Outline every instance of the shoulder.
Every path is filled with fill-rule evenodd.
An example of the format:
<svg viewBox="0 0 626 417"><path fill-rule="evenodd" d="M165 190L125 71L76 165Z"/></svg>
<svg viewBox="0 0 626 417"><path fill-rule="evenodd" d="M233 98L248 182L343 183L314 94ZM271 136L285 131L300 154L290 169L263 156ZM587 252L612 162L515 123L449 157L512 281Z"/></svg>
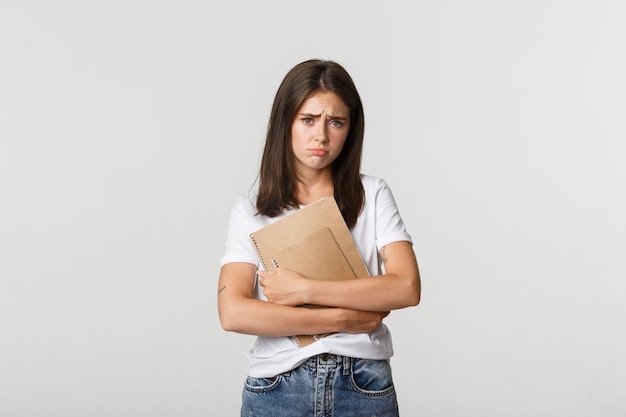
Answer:
<svg viewBox="0 0 626 417"><path fill-rule="evenodd" d="M376 194L382 190L386 190L389 189L388 185L384 179L364 174L361 174L361 179L366 196L369 195Z"/></svg>
<svg viewBox="0 0 626 417"><path fill-rule="evenodd" d="M238 198L232 208L230 214L230 220L231 224L237 224L240 229L244 230L246 235L262 228L284 217L292 212L294 210L288 210L275 217L269 217L259 213L256 205L257 199L257 195L256 191L251 191L251 192Z"/></svg>
<svg viewBox="0 0 626 417"><path fill-rule="evenodd" d="M256 264L258 260L253 247L250 241L249 234L263 227L259 223L259 216L256 215L256 199L253 194L250 194L239 197L231 208L225 243L225 250L224 254L220 260L220 265L222 266L228 263L237 262L242 262Z"/></svg>
<svg viewBox="0 0 626 417"><path fill-rule="evenodd" d="M230 229L234 230L238 230L244 234L248 233L253 229L258 226L259 218L256 207L256 196L253 192L248 194L239 196L231 207L229 217Z"/></svg>
<svg viewBox="0 0 626 417"><path fill-rule="evenodd" d="M384 179L363 174L361 176L365 194L366 205L371 204L378 206L395 206L396 202L392 191L388 184Z"/></svg>
<svg viewBox="0 0 626 417"><path fill-rule="evenodd" d="M411 242L411 237L407 232L392 191L384 179L365 175L361 176L365 192L365 204L362 214L364 218L374 222L375 228L376 244L380 248L390 243L398 241L406 241Z"/></svg>
<svg viewBox="0 0 626 417"><path fill-rule="evenodd" d="M231 212L238 212L242 214L253 216L257 214L256 205L257 196L256 192L251 192L245 195L241 195L235 202L232 208Z"/></svg>
<svg viewBox="0 0 626 417"><path fill-rule="evenodd" d="M375 187L386 186L386 182L381 178L376 177L365 174L361 174L360 176L364 187Z"/></svg>

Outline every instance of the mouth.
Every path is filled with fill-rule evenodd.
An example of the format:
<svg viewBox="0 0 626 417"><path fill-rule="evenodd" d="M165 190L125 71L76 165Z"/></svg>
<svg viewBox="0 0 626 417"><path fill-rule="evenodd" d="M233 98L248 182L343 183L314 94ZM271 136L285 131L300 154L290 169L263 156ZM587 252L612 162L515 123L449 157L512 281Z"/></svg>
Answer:
<svg viewBox="0 0 626 417"><path fill-rule="evenodd" d="M309 153L310 153L315 156L324 156L328 154L329 152L330 151L320 148L310 148L312 149L308 149Z"/></svg>

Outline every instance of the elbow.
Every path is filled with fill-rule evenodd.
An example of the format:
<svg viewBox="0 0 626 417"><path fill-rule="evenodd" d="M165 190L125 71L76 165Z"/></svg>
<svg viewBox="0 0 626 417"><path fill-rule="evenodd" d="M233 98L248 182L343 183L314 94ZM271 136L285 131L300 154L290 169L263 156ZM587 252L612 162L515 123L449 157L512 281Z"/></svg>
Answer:
<svg viewBox="0 0 626 417"><path fill-rule="evenodd" d="M418 288L417 290L413 290L409 292L407 292L407 296L405 300L406 307L414 307L420 304L420 292Z"/></svg>
<svg viewBox="0 0 626 417"><path fill-rule="evenodd" d="M241 332L241 327L239 322L238 324L237 316L236 312L232 311L234 309L230 308L220 307L218 313L219 317L221 326L224 331L231 332Z"/></svg>
<svg viewBox="0 0 626 417"><path fill-rule="evenodd" d="M224 331L231 332L236 332L237 330L237 326L233 322L232 320L228 320L221 317L220 316L220 320L221 326Z"/></svg>
<svg viewBox="0 0 626 417"><path fill-rule="evenodd" d="M421 285L420 281L419 276L415 279L411 280L409 285L405 293L407 295L406 300L406 307L414 307L420 304L421 296Z"/></svg>
<svg viewBox="0 0 626 417"><path fill-rule="evenodd" d="M232 321L220 314L220 323L223 330L228 332L232 332L236 331L236 327Z"/></svg>
<svg viewBox="0 0 626 417"><path fill-rule="evenodd" d="M398 286L394 290L394 300L391 307L392 310L400 309L417 306L420 302L421 294L421 286L419 278L419 275L415 276L404 275L406 276L400 277Z"/></svg>
<svg viewBox="0 0 626 417"><path fill-rule="evenodd" d="M220 319L222 329L225 331L230 332L244 334L249 334L249 333L243 325L236 320L228 319Z"/></svg>
<svg viewBox="0 0 626 417"><path fill-rule="evenodd" d="M420 304L421 298L421 278L420 274L419 269L416 268L415 273L411 282L411 296L412 300L411 306L416 306Z"/></svg>

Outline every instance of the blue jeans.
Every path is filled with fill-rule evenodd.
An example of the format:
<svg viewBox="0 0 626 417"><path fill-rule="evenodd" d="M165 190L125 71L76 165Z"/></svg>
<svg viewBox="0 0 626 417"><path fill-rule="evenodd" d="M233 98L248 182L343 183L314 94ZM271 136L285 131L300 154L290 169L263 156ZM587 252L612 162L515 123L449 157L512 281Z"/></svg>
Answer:
<svg viewBox="0 0 626 417"><path fill-rule="evenodd" d="M241 417L396 417L398 417L397 401L389 361L357 359L327 354L323 354L310 358L298 367L290 371L271 378L259 378L247 377L243 391Z"/></svg>

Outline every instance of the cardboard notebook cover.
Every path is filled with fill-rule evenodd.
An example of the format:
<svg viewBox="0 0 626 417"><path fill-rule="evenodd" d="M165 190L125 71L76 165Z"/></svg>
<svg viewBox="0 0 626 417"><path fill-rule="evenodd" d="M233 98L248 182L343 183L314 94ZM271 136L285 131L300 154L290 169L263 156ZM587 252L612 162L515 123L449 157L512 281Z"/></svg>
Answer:
<svg viewBox="0 0 626 417"><path fill-rule="evenodd" d="M270 225L251 234L251 238L265 270L281 267L293 270L310 279L351 279L370 276L347 226L333 197L328 197L317 201ZM307 335L293 338L299 346L305 346L325 335Z"/></svg>

